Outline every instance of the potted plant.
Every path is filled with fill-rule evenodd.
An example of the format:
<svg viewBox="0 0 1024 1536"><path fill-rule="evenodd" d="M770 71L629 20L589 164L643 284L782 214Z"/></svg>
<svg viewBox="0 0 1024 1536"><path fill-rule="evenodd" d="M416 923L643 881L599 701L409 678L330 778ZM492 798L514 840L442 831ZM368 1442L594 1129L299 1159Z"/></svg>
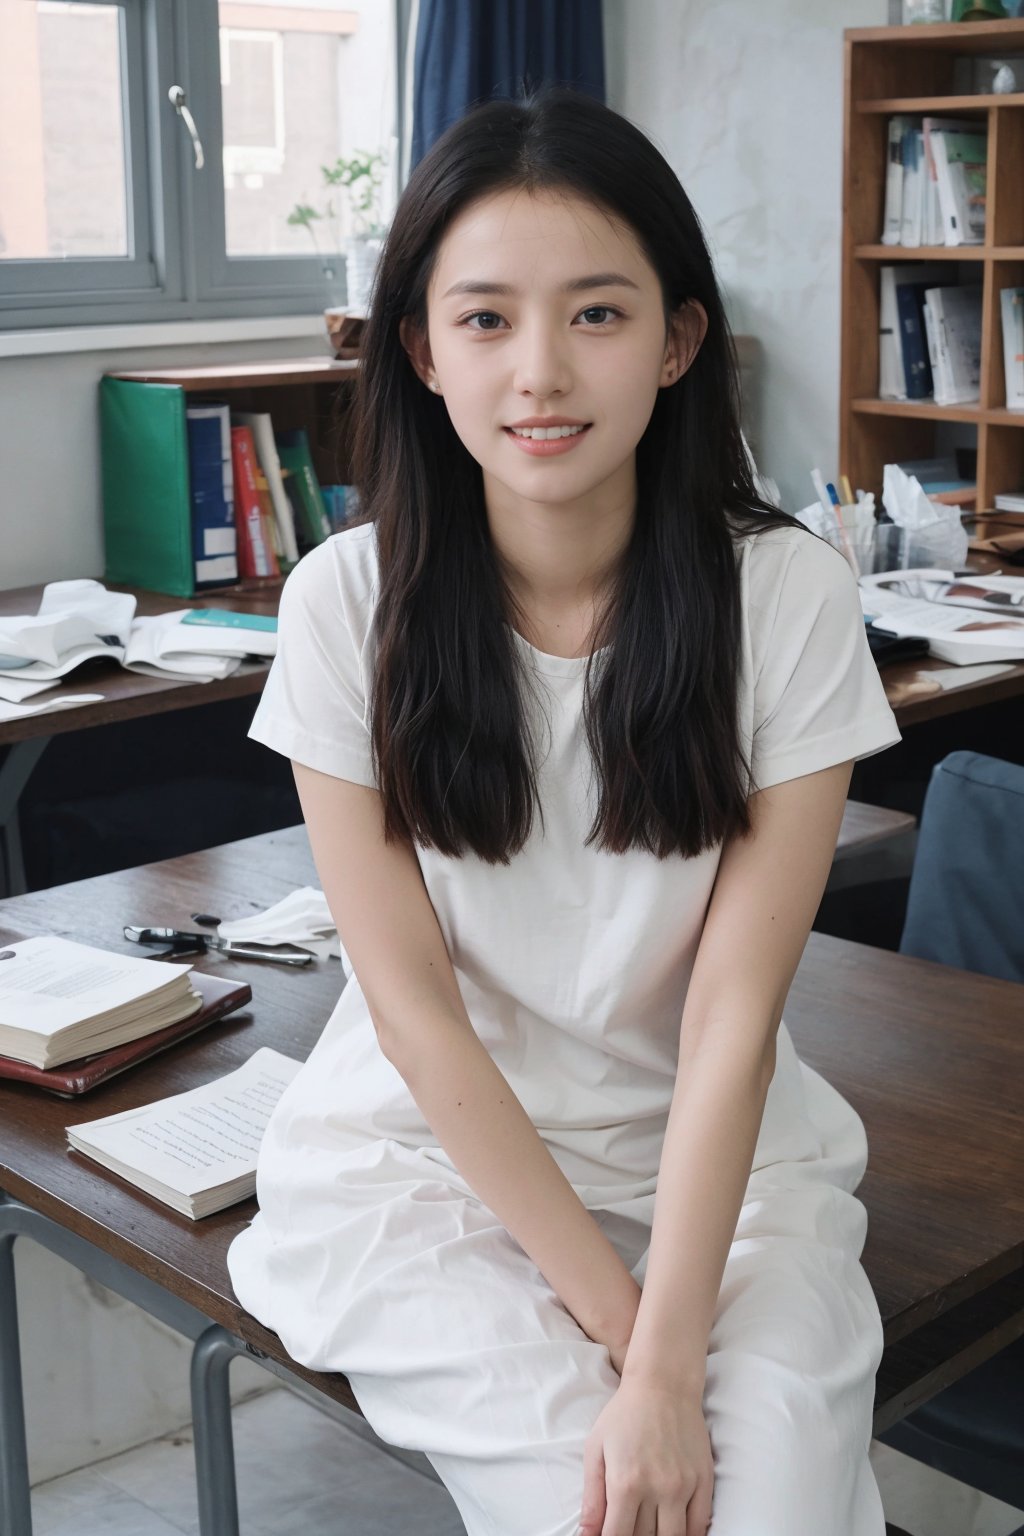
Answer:
<svg viewBox="0 0 1024 1536"><path fill-rule="evenodd" d="M348 311L365 309L385 229L380 210L380 191L387 159L384 152L356 150L350 158L338 157L333 165L320 167L327 199L323 209L307 203L297 203L287 218L287 224L307 229L328 282L335 280L335 252L344 250L346 262L347 302L345 307ZM347 239L342 235L341 206L337 195L347 198L354 229ZM316 225L327 223L329 246L323 250L317 237Z"/></svg>

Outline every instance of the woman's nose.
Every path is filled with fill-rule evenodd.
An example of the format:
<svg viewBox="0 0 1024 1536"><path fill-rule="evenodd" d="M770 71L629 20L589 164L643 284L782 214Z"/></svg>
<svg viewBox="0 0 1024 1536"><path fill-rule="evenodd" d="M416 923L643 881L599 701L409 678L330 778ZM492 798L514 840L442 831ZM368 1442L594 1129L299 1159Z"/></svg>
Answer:
<svg viewBox="0 0 1024 1536"><path fill-rule="evenodd" d="M514 386L518 392L543 397L557 393L566 393L570 386L568 359L562 341L549 326L535 326L521 332L515 370Z"/></svg>

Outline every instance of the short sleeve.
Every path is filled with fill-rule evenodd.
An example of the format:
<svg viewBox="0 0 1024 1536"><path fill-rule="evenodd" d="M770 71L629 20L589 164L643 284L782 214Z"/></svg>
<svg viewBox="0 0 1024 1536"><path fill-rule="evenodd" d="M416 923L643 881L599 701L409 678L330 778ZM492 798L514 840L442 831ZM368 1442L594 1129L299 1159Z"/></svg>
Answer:
<svg viewBox="0 0 1024 1536"><path fill-rule="evenodd" d="M902 739L868 644L855 576L842 554L808 532L787 530L783 538L760 535L752 541L755 546L764 538L766 548L751 550L748 576L751 650L754 665L752 767L754 788L764 788L842 762L867 758Z"/></svg>
<svg viewBox="0 0 1024 1536"><path fill-rule="evenodd" d="M370 609L364 550L359 549L354 537L373 531L367 527L346 531L327 540L304 557L287 578L281 596L278 627L278 648L248 736L297 762L329 775L369 786L375 786L366 695L366 651Z"/></svg>

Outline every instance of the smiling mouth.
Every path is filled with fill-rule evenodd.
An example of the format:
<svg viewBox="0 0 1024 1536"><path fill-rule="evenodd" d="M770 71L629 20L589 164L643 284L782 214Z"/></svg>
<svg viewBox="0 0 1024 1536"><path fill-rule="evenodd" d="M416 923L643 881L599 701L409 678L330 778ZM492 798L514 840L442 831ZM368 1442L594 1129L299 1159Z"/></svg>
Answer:
<svg viewBox="0 0 1024 1536"><path fill-rule="evenodd" d="M579 435L588 430L591 424L587 423L581 425L524 428L510 427L504 429L515 437L533 441L555 441L560 439Z"/></svg>

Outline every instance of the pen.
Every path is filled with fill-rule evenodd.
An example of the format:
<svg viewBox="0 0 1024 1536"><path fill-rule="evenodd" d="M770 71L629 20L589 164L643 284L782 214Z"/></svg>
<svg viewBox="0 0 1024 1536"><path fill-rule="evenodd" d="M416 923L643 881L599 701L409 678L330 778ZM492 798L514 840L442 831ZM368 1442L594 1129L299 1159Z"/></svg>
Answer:
<svg viewBox="0 0 1024 1536"><path fill-rule="evenodd" d="M841 513L841 504L834 485L830 482L826 487L826 492L829 498L830 510L834 513L843 550L853 570L856 577L860 578L860 567L846 530Z"/></svg>
<svg viewBox="0 0 1024 1536"><path fill-rule="evenodd" d="M833 509L823 478L819 469L815 466L810 473L815 492L824 511L831 514Z"/></svg>

